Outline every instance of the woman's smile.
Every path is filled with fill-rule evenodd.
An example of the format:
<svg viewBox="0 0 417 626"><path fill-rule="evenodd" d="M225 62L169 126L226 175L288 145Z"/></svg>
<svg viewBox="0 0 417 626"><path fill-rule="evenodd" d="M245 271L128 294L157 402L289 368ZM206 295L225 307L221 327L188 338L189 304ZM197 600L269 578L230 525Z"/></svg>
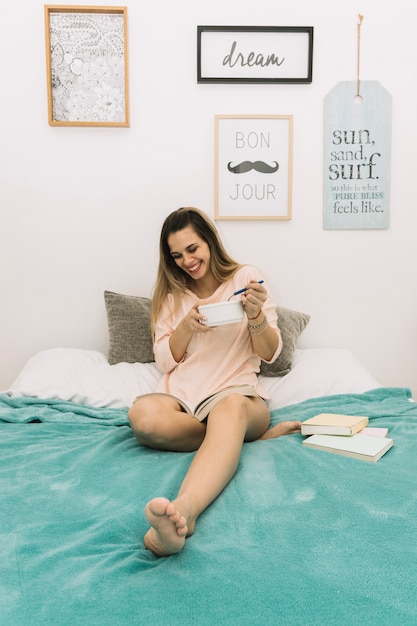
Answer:
<svg viewBox="0 0 417 626"><path fill-rule="evenodd" d="M194 275L198 273L202 265L202 262L200 261L188 267L183 268L191 275Z"/></svg>
<svg viewBox="0 0 417 626"><path fill-rule="evenodd" d="M172 257L177 265L193 279L203 278L206 273L205 268L210 268L210 251L206 242L200 238L194 230L190 227L185 228L172 234L168 237L168 243Z"/></svg>

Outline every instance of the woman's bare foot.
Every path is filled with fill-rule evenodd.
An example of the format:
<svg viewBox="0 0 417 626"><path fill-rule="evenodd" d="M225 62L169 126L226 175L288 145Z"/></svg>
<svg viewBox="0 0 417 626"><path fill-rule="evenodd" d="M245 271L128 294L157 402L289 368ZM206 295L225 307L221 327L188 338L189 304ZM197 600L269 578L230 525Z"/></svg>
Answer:
<svg viewBox="0 0 417 626"><path fill-rule="evenodd" d="M159 557L171 555L180 551L184 546L188 528L185 518L178 512L174 504L167 499L162 497L157 497L148 502L145 508L145 515L151 527L145 535L144 540L145 547Z"/></svg>
<svg viewBox="0 0 417 626"><path fill-rule="evenodd" d="M266 440L296 433L301 431L301 421L284 421L277 424L271 428L266 431L259 439L262 440Z"/></svg>

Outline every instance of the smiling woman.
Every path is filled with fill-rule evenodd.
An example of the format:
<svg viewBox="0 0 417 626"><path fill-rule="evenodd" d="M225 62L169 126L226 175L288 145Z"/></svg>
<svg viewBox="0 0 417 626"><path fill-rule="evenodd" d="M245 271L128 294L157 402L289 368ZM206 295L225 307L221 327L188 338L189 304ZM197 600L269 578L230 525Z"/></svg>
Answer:
<svg viewBox="0 0 417 626"><path fill-rule="evenodd" d="M255 267L241 265L232 259L226 251L214 225L204 213L192 207L185 207L171 213L164 222L160 238L160 259L152 306L152 321L155 361L164 373L155 393L139 396L129 411L129 419L138 443L152 448L175 451L197 451L174 501L159 497L151 500L144 511L150 527L144 538L145 546L158 556L166 556L182 550L187 537L193 534L198 517L224 489L235 474L244 441L276 437L298 431L301 425L297 421L278 424L268 431L270 416L267 404L269 397L257 379L261 361L273 363L282 349L281 333L277 326L276 308L263 278ZM210 313L221 303L228 308L239 309L225 322L224 318L210 319ZM198 411L202 404L208 407L206 412ZM231 296L240 298L227 303Z"/></svg>

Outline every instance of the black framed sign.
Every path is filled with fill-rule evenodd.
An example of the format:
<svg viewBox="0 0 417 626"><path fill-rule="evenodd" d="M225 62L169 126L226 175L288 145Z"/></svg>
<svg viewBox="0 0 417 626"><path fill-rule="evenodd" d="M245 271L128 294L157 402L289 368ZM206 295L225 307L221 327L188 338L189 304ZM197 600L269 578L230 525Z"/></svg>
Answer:
<svg viewBox="0 0 417 626"><path fill-rule="evenodd" d="M313 27L280 27L268 26L264 27L246 26L197 26L197 82L202 83L312 83L313 44Z"/></svg>

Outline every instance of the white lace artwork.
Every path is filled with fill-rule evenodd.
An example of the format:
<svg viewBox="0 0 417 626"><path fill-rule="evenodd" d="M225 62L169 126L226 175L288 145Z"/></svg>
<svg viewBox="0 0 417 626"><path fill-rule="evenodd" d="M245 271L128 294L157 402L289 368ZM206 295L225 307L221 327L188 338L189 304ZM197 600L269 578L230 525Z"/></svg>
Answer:
<svg viewBox="0 0 417 626"><path fill-rule="evenodd" d="M113 14L59 13L50 14L51 67L52 71L52 91L54 120L72 122L125 122L124 35L124 15Z"/></svg>

